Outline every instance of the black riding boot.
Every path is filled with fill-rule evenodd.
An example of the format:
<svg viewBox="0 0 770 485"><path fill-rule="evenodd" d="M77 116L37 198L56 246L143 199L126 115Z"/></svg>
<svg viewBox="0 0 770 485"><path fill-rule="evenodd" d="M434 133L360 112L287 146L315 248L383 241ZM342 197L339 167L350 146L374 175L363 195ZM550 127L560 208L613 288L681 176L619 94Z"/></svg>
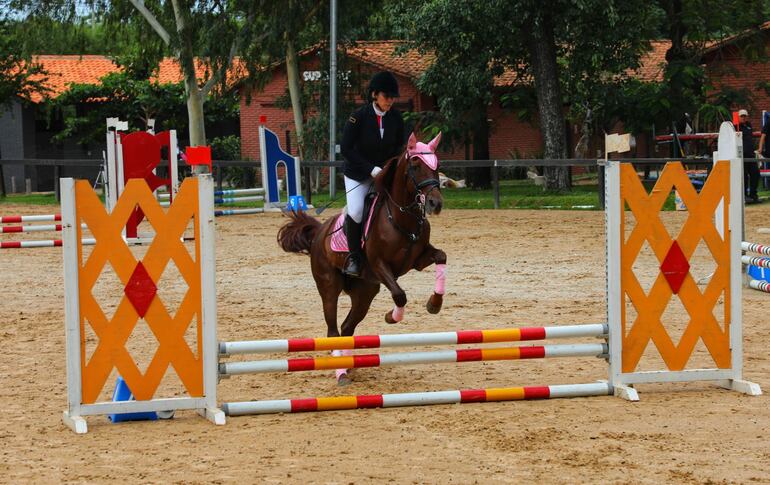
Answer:
<svg viewBox="0 0 770 485"><path fill-rule="evenodd" d="M344 274L354 277L360 277L363 264L363 257L361 249L361 224L354 221L350 216L346 216L344 224L345 233L350 251L343 270Z"/></svg>

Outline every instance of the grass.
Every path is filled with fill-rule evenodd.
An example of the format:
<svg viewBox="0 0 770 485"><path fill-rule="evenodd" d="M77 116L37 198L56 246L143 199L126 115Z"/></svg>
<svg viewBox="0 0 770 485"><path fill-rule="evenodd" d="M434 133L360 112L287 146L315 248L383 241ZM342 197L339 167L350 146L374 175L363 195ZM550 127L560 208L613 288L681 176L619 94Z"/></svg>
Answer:
<svg viewBox="0 0 770 485"><path fill-rule="evenodd" d="M566 193L554 193L544 192L542 188L527 180L505 180L500 182L500 209L528 209L599 210L598 186L595 177L575 179L572 190ZM478 190L464 188L462 189L443 189L442 194L446 209L494 209L494 194L492 189ZM0 199L0 207L4 204L28 204L46 206L58 206L53 193L35 193L33 194L13 194ZM316 207L320 207L330 202L328 191L312 195L312 204ZM239 208L262 207L262 202L243 202L220 207ZM344 192L338 190L337 195L338 199L331 203L330 207L340 208L345 205ZM674 197L672 193L664 205L663 210L674 210ZM760 198L767 199L770 195L770 190L760 190ZM647 184L648 191L653 184Z"/></svg>
<svg viewBox="0 0 770 485"><path fill-rule="evenodd" d="M52 192L50 193L15 194L9 194L4 198L0 198L0 205L7 204L20 204L43 205L58 206L59 204L55 199L55 194Z"/></svg>
<svg viewBox="0 0 770 485"><path fill-rule="evenodd" d="M599 202L596 185L576 185L570 193L545 193L542 188L526 181L500 181L500 208L524 208L528 209L549 208L562 208L569 209L575 206L585 206L590 205L598 208ZM494 193L492 189L478 190L464 188L462 189L442 189L445 209L494 209ZM312 195L312 202L316 207L324 205L330 201L328 192ZM344 192L338 191L338 199L329 207L342 207L345 203Z"/></svg>

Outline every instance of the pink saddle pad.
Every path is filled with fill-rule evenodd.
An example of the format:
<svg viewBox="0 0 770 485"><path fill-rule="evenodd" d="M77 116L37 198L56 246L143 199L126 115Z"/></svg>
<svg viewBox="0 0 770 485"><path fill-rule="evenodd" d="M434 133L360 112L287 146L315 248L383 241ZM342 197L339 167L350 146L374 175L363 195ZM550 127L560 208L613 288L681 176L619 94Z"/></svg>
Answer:
<svg viewBox="0 0 770 485"><path fill-rule="evenodd" d="M330 243L331 249L335 252L348 252L349 250L348 242L343 229L343 225L346 212L344 211L338 215L334 223ZM364 230L364 238L365 240L370 228L373 214L377 202L377 198L376 196L370 207ZM363 248L364 242L362 239L361 245Z"/></svg>

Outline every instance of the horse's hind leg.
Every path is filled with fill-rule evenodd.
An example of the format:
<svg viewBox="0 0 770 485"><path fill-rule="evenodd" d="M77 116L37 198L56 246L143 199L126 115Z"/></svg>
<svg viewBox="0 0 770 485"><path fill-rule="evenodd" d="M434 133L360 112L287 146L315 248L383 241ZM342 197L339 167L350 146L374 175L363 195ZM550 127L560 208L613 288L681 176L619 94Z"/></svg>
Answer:
<svg viewBox="0 0 770 485"><path fill-rule="evenodd" d="M351 298L351 308L341 326L341 336L353 336L356 327L367 315L374 297L378 294L380 287L379 283L373 283L363 280L361 280L348 292Z"/></svg>
<svg viewBox="0 0 770 485"><path fill-rule="evenodd" d="M337 278L335 269L333 272L325 273L319 273L325 275L316 277L316 284L322 299L324 318L327 325L327 337L339 337L340 333L337 324L338 300L343 288L343 279L341 274ZM346 369L338 369L335 371L336 379L339 385L348 385L350 382ZM333 350L331 354L334 357L339 357L343 355L343 351L339 350Z"/></svg>
<svg viewBox="0 0 770 485"><path fill-rule="evenodd" d="M357 280L355 285L348 292L351 299L351 308L341 326L341 332L342 336L352 336L357 325L364 319L368 312L374 298L379 291L379 284L360 280ZM348 373L348 369L336 369L337 384L341 386L350 384L351 379ZM352 355L351 350L342 350L339 355L346 356Z"/></svg>

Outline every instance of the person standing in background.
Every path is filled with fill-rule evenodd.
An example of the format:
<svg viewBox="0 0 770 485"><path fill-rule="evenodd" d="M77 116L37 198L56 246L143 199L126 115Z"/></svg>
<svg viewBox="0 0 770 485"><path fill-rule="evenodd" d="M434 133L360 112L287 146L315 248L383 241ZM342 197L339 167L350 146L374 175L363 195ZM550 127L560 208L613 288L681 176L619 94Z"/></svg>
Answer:
<svg viewBox="0 0 770 485"><path fill-rule="evenodd" d="M759 184L760 174L758 162L754 161L744 161L744 190L748 192L746 199L747 204L759 203L760 201L757 193ZM754 159L756 155L753 137L753 129L749 120L749 112L745 109L739 110L739 123L738 130L742 133L743 155L743 159ZM763 140L759 140L761 145Z"/></svg>

